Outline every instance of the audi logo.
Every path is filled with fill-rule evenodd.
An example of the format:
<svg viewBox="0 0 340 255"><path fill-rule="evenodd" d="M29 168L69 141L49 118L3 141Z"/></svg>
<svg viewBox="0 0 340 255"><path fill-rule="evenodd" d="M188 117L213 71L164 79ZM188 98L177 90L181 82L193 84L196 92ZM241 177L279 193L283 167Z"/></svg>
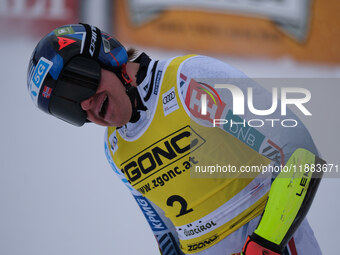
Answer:
<svg viewBox="0 0 340 255"><path fill-rule="evenodd" d="M167 104L168 103L175 98L175 92L173 91L167 95L163 98L163 104Z"/></svg>

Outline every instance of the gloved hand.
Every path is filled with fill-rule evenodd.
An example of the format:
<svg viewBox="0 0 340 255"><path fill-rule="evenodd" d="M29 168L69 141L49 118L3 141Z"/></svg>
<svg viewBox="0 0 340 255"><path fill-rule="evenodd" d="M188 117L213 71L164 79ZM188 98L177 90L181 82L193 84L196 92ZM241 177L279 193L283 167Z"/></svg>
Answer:
<svg viewBox="0 0 340 255"><path fill-rule="evenodd" d="M261 238L255 234L248 236L248 237L242 251L241 255L281 255L281 252L280 252L273 247L276 251L273 251L272 249L265 247L264 248L263 240L261 240ZM271 246L271 244L272 243L268 242L270 244L265 246Z"/></svg>

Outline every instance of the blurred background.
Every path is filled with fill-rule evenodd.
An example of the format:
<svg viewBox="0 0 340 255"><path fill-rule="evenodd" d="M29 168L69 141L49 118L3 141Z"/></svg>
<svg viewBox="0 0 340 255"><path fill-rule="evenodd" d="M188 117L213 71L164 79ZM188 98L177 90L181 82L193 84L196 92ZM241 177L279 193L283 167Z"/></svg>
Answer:
<svg viewBox="0 0 340 255"><path fill-rule="evenodd" d="M58 26L69 23L88 22L116 36L126 47L134 47L149 54L152 58L161 59L189 53L209 55L229 63L254 78L304 78L310 81L312 99L308 107L314 116L303 119L322 155L330 163L340 165L339 155L340 63L340 2L336 0L261 0L213 0L157 0L118 0L114 1L100 0L0 0L0 76L1 84L0 105L1 126L0 139L0 255L15 255L128 254L159 254L156 242L143 215L127 189L114 175L104 155L104 128L89 124L81 128L71 126L45 114L35 108L27 92L26 83L26 71L31 52L40 38ZM307 218L310 222L324 254L336 254L338 250L340 223L338 217L340 210L340 178L328 178L323 180Z"/></svg>

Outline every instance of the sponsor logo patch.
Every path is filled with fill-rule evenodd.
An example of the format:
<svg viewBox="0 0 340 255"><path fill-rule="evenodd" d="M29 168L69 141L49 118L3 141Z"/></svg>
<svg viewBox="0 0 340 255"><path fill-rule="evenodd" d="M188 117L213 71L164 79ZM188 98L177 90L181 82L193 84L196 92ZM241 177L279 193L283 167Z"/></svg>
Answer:
<svg viewBox="0 0 340 255"><path fill-rule="evenodd" d="M76 42L77 41L68 38L62 37L58 37L59 50L61 50L67 46Z"/></svg>
<svg viewBox="0 0 340 255"><path fill-rule="evenodd" d="M254 128L249 126L243 119L238 116L233 114L234 113L230 110L229 110L225 118L228 119L232 120L236 123L240 123L237 125L231 125L229 121L227 124L223 125L223 129L258 152L259 152L261 144L262 144L265 138L265 136L257 130Z"/></svg>
<svg viewBox="0 0 340 255"><path fill-rule="evenodd" d="M52 88L48 87L49 86L44 86L44 89L42 94L44 98L49 99L51 95L52 91Z"/></svg>
<svg viewBox="0 0 340 255"><path fill-rule="evenodd" d="M208 246L210 246L216 242L219 236L218 235L214 235L202 241L196 243L190 244L188 244L188 251L197 251L207 247Z"/></svg>
<svg viewBox="0 0 340 255"><path fill-rule="evenodd" d="M174 163L188 155L205 143L205 140L201 137L189 126L185 126L177 131L161 139L132 157L128 160L124 162L119 166L132 186L134 186L158 172L167 167L173 166Z"/></svg>
<svg viewBox="0 0 340 255"><path fill-rule="evenodd" d="M177 100L175 91L174 87L162 95L162 101L164 113L165 117L166 116L178 109L179 109L178 101Z"/></svg>
<svg viewBox="0 0 340 255"><path fill-rule="evenodd" d="M96 27L92 26L91 27L91 39L89 48L89 52L91 56L93 56L96 49L97 35L96 31Z"/></svg>
<svg viewBox="0 0 340 255"><path fill-rule="evenodd" d="M213 124L214 119L219 119L221 116L226 105L219 97L216 91L214 91L212 87L205 84L196 82L194 79L191 79L189 85L186 95L185 99L185 103L189 110L191 114L195 117L203 120L207 120ZM204 94L207 101L206 114L202 114L202 106L201 99Z"/></svg>
<svg viewBox="0 0 340 255"><path fill-rule="evenodd" d="M38 96L39 94L42 86L41 86L48 72L52 66L53 64L52 62L43 57L41 57L34 71L29 85L29 89L31 96L32 99L37 106Z"/></svg>
<svg viewBox="0 0 340 255"><path fill-rule="evenodd" d="M149 224L153 231L167 230L166 229L168 228L166 226L156 211L153 207L148 201L148 200L144 198L141 196L134 196L138 204L147 220Z"/></svg>
<svg viewBox="0 0 340 255"><path fill-rule="evenodd" d="M72 27L61 27L63 28L59 28L55 30L54 31L54 32L57 37L60 36L68 34L73 34L75 33Z"/></svg>
<svg viewBox="0 0 340 255"><path fill-rule="evenodd" d="M109 53L111 50L111 46L109 41L103 37L102 36L102 40L104 51L105 53Z"/></svg>
<svg viewBox="0 0 340 255"><path fill-rule="evenodd" d="M158 93L160 83L162 74L162 71L158 71L156 76L154 88L154 95L157 95Z"/></svg>

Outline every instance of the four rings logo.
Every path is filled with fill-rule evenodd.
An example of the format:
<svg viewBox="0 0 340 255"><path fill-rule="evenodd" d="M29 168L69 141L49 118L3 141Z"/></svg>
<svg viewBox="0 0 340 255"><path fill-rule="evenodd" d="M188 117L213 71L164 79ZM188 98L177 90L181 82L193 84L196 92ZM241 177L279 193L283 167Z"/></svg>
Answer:
<svg viewBox="0 0 340 255"><path fill-rule="evenodd" d="M164 114L165 116L173 112L178 109L179 109L179 105L178 104L174 87L171 88L171 89L162 95L162 99Z"/></svg>
<svg viewBox="0 0 340 255"><path fill-rule="evenodd" d="M172 92L168 94L164 97L163 98L163 104L167 104L168 103L172 100L175 99L175 93L174 91L170 91Z"/></svg>

